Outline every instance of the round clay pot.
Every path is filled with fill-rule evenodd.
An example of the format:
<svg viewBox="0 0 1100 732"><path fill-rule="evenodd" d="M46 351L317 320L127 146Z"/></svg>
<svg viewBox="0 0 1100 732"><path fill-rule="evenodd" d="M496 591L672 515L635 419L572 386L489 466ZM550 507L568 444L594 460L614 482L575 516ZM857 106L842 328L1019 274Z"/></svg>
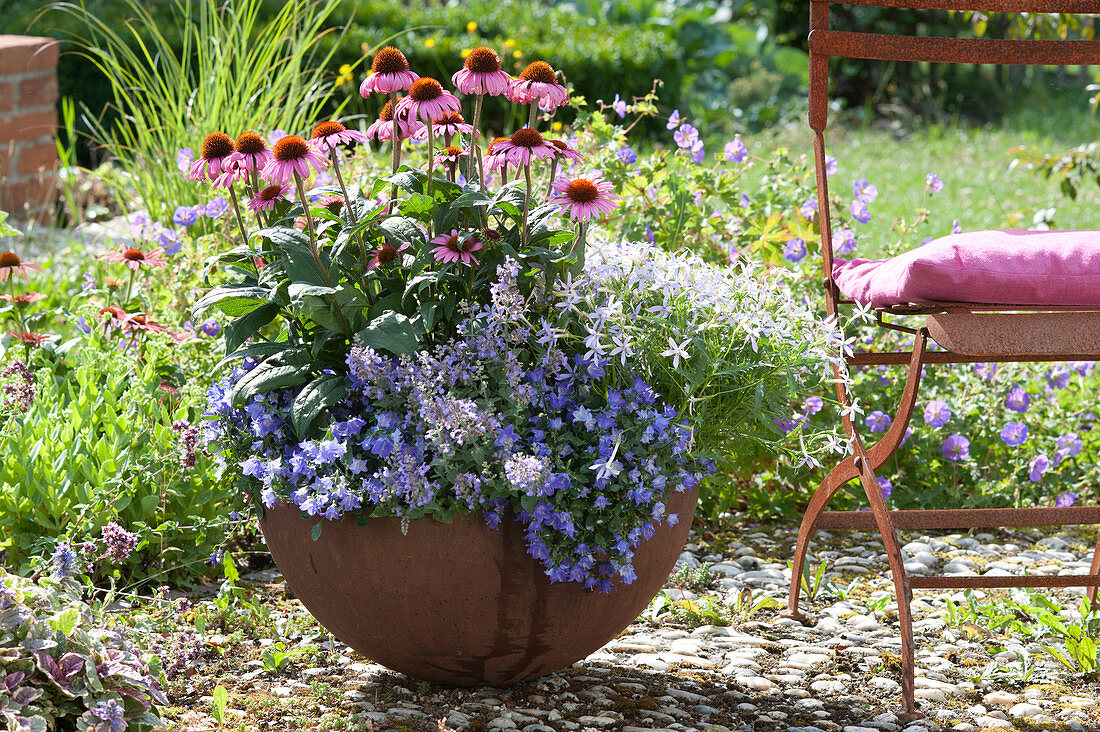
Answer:
<svg viewBox="0 0 1100 732"><path fill-rule="evenodd" d="M359 527L354 517L324 522L319 540L312 542L311 531L317 520L303 520L298 510L282 504L266 512L260 523L269 549L291 590L325 628L370 660L418 679L459 686L514 684L566 667L605 645L639 615L666 580L680 554L692 522L697 492L673 494L667 509L680 515L676 527L663 526L635 552L634 564L638 580L601 595L574 582L551 583L542 566L527 554L520 522L504 519L499 530L492 530L476 515L458 515L450 525L431 519L412 520L403 536L398 519L374 519Z"/></svg>

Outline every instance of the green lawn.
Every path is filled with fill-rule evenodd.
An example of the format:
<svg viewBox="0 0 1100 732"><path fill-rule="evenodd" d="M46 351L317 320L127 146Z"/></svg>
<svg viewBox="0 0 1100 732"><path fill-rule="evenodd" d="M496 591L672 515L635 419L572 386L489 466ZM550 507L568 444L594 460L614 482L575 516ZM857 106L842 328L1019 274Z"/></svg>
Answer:
<svg viewBox="0 0 1100 732"><path fill-rule="evenodd" d="M1100 228L1100 186L1084 184L1076 201L1063 197L1057 186L1021 167L1010 169L1012 147L1035 146L1041 153L1057 154L1075 146L1100 140L1100 119L1090 114L1085 93L1054 95L1050 92L1029 90L1014 113L998 123L975 126L957 123L927 125L902 133L884 124L853 128L833 119L826 136L827 151L838 159L839 171L830 178L832 194L851 199L853 181L864 176L879 189L879 198L870 206L873 217L869 224L856 227L857 234L869 233L873 242L896 242L901 238L891 229L899 217L911 218L922 205L928 206L930 222L920 229L916 239L947 234L956 218L965 231L987 228L1031 228L1035 211L1054 207L1053 229ZM749 142L756 154L766 154L770 147L781 144L812 155L812 137L807 126L758 137ZM924 190L926 173L936 173L944 182L943 191L927 198ZM874 254L860 249L860 255Z"/></svg>

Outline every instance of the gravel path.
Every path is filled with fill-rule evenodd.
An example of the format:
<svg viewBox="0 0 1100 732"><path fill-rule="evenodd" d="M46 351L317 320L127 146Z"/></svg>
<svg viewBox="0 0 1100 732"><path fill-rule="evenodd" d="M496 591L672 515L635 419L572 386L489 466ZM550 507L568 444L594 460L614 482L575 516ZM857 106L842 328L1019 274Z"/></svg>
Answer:
<svg viewBox="0 0 1100 732"><path fill-rule="evenodd" d="M822 590L802 607L810 617L807 625L779 618L774 607L747 612L765 596L785 601L793 528L748 529L734 533L694 535L681 558L681 567L710 569L711 587L694 592L669 580L664 607L657 604L612 642L573 667L512 688L455 689L419 682L371 663L338 642L324 641L325 659L271 673L238 652L238 661L202 666L173 694L175 730L214 730L208 694L217 680L230 688L230 717L240 729L438 730L440 718L450 730L546 732L602 730L753 730L872 732L1000 729L1100 731L1100 685L1096 678L1068 672L1035 642L990 632L988 620L949 623L948 600L966 608L963 593L917 592L913 605L917 643L917 698L926 718L905 726L898 723L900 655L893 591L878 535L864 533L820 534L809 559L811 570L828 561ZM910 571L919 573L1042 574L1087 573L1093 544L1084 535L1005 532L993 534L902 537ZM1049 594L1065 608L1078 608L1081 589ZM288 644L310 631L290 623L279 631ZM280 586L276 571L254 576L277 594ZM253 640L258 655L273 640ZM1038 629L1032 617L1015 613Z"/></svg>

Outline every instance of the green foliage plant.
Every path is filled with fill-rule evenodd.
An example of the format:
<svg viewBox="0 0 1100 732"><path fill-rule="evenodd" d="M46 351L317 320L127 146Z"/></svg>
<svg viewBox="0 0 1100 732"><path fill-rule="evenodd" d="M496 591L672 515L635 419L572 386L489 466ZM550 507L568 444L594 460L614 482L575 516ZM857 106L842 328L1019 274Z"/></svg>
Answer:
<svg viewBox="0 0 1100 732"><path fill-rule="evenodd" d="M79 584L73 578L46 578L35 582L0 569L0 663L5 675L0 681L0 722L10 732L44 732L69 728L81 732L105 732L122 729L144 732L164 728L155 706L169 704L161 688L162 678L156 656L143 657L120 631L107 628L93 608L83 601Z"/></svg>
<svg viewBox="0 0 1100 732"><path fill-rule="evenodd" d="M140 203L155 221L167 217L175 205L190 200L193 188L168 164L209 120L216 119L229 129L282 129L300 132L328 100L326 75L323 69L329 57L317 51L319 42L330 32L326 26L339 0L296 0L283 4L271 18L264 20L264 0L171 0L153 5L137 0L119 0L127 15L118 25L99 16L94 5L65 2L52 4L51 8L80 21L71 41L110 80L115 118L112 123L93 123L95 136L115 156L134 184ZM96 110L84 110L90 120L101 118ZM169 29L180 32L179 40L169 37Z"/></svg>

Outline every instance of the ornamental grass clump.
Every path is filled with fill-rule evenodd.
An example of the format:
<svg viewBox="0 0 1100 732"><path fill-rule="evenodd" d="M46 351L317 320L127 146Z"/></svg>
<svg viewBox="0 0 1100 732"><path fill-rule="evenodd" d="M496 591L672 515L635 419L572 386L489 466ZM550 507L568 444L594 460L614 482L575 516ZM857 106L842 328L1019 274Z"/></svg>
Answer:
<svg viewBox="0 0 1100 732"><path fill-rule="evenodd" d="M463 99L411 71L397 48L380 51L360 91L390 96L385 121L367 134L394 147L390 175L356 185L336 171L348 168L346 146L364 141L291 138L259 174L268 184L293 186L296 200L271 196L260 231L241 230L235 248L208 263L226 278L195 305L196 317L216 308L235 319L223 328L231 371L211 387L207 439L238 488L264 509L293 505L323 533L324 520L399 516L403 522L475 513L493 529L511 520L522 525L528 551L550 578L604 591L635 581L634 552L661 528L680 521L669 505L673 493L692 492L723 461L782 442L803 461L813 461L814 444L789 441L777 424L800 388L819 385L834 335L791 296L780 274L720 268L641 245L606 243L597 222L621 203L598 174L585 170L582 154L538 129L569 96L552 67L539 61L505 86L485 51L454 80L474 110L472 127L461 121ZM525 108L527 125L481 150L477 108L485 94L502 94ZM307 188L309 175L331 165L341 185ZM405 137L422 133L428 144L403 151ZM554 190L554 199L540 203L537 191ZM293 144L299 165L290 165L286 147ZM260 183L241 179L252 197ZM437 157L436 134L449 138Z"/></svg>

